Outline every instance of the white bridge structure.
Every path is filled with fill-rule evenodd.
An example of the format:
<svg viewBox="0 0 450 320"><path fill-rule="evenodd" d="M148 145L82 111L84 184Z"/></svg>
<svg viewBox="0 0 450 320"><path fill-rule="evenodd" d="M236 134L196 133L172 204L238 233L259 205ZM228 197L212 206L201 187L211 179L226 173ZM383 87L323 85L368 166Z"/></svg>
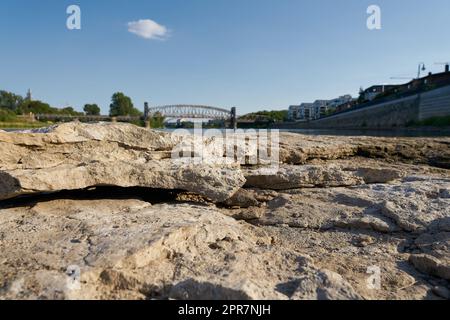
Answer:
<svg viewBox="0 0 450 320"><path fill-rule="evenodd" d="M186 119L203 119L222 120L226 120L233 119L236 114L235 108L228 110L216 107L200 105L168 105L166 106L160 106L156 107L146 108L146 116L154 116L155 114L159 114L165 118Z"/></svg>
<svg viewBox="0 0 450 320"><path fill-rule="evenodd" d="M147 121L148 119L157 115L160 115L167 119L176 119L180 121L187 119L206 119L222 121L225 124L231 124L232 129L237 127L236 107L234 107L229 110L216 107L200 105L169 105L149 108L148 103L145 103L144 111L144 115L136 116L112 116L90 115L76 115L54 114L41 114L33 115L34 119L41 121L72 121L76 120L88 122L105 121L110 121L131 122L141 120Z"/></svg>

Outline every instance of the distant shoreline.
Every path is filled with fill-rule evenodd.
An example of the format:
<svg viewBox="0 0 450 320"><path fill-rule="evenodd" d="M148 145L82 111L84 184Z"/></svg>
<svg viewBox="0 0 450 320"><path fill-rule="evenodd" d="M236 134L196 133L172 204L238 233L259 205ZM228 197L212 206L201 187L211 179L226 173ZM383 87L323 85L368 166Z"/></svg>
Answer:
<svg viewBox="0 0 450 320"><path fill-rule="evenodd" d="M279 124L275 124L268 128L242 128L243 130L252 129L258 130L261 129L274 129L286 132L297 133L306 135L343 136L362 136L385 137L450 137L450 127L416 127L394 128L367 129L359 128L296 128ZM0 123L0 130L7 131L15 131L31 129L45 128L54 125L58 125L58 123ZM177 129L171 128L162 128L153 130L171 131ZM209 128L205 128L206 131Z"/></svg>
<svg viewBox="0 0 450 320"><path fill-rule="evenodd" d="M29 129L42 128L47 127L53 125L53 123L44 123L36 122L38 123L26 122L0 122L0 130L10 130Z"/></svg>

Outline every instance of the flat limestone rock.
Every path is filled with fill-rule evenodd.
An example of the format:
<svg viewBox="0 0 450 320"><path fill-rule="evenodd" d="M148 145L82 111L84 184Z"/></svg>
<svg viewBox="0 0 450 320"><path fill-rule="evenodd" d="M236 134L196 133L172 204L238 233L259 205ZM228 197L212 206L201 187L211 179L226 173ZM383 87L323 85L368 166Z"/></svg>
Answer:
<svg viewBox="0 0 450 320"><path fill-rule="evenodd" d="M192 279L187 279L176 284L172 287L169 293L169 298L179 300L254 300L263 299L264 294L258 286L250 281L244 280L240 283L233 284L223 283L216 281L204 281ZM282 295L279 293L277 299L283 299Z"/></svg>
<svg viewBox="0 0 450 320"><path fill-rule="evenodd" d="M293 196L287 195L281 195L268 202L264 214L260 215L258 219L253 222L259 225L276 225L281 226L285 225L290 227L301 228L323 228L331 224L331 222L336 216L336 212L327 204L315 201L302 195L297 195Z"/></svg>
<svg viewBox="0 0 450 320"><path fill-rule="evenodd" d="M449 179L439 177L430 177L426 179L419 176L409 176L401 180L397 180L387 184L364 184L347 187L307 188L283 190L278 196L267 202L263 212L253 223L260 225L287 225L291 227L328 229L334 226L341 228L357 230L371 230L382 233L405 232L412 232L416 234L427 232L444 232L449 229L450 213L450 202L446 192L450 189ZM251 216L250 212L241 215ZM252 207L246 211L255 211Z"/></svg>
<svg viewBox="0 0 450 320"><path fill-rule="evenodd" d="M450 280L450 265L449 260L443 261L433 256L425 254L415 254L410 256L409 260L419 271L435 276L448 280Z"/></svg>
<svg viewBox="0 0 450 320"><path fill-rule="evenodd" d="M154 150L170 150L175 144L179 142L177 137L168 133L149 130L131 124L119 123L107 123L87 124L74 122L56 125L48 128L15 132L0 132L0 142L18 145L28 147L40 147L44 148L50 145L57 145L78 143L90 141L101 141L114 142L130 148Z"/></svg>
<svg viewBox="0 0 450 320"><path fill-rule="evenodd" d="M450 169L450 155L449 140L447 137L431 138L402 138L380 137L358 136L347 136L307 135L291 133L280 133L280 161L283 163L297 165L306 164L315 159L326 160L346 159L359 156L370 158L383 159L390 162L416 163L428 164L432 166Z"/></svg>
<svg viewBox="0 0 450 320"><path fill-rule="evenodd" d="M253 299L288 299L286 295L276 290L277 284L298 275L298 255L286 249L283 253L272 249L272 239L263 232L252 226L224 215L213 207L185 204L160 204L154 205L138 200L69 200L61 199L38 203L30 207L19 207L0 210L0 298L11 299L119 299L172 298L194 297L200 299L238 298Z"/></svg>
<svg viewBox="0 0 450 320"><path fill-rule="evenodd" d="M312 136L280 132L280 163L277 171L260 161L257 166L249 160L259 153L254 147L246 148L246 134L236 134L237 151L246 158L245 163L224 157L224 141L221 137L193 136L188 132L166 133L125 124L91 124L69 123L43 129L0 133L0 299L346 299L432 299L448 297L450 178L448 170L443 169L450 158L449 138L391 138ZM372 291L367 285L369 267L380 267L381 289ZM145 187L128 189L117 200L108 199L117 195L115 187ZM202 153L206 157L203 162L191 162ZM4 200L27 194L36 196ZM182 159L173 159L174 150Z"/></svg>
<svg viewBox="0 0 450 320"><path fill-rule="evenodd" d="M306 270L305 275L298 280L299 284L298 287L290 299L295 300L362 300L362 298L342 276L329 270L324 269L322 270Z"/></svg>
<svg viewBox="0 0 450 320"><path fill-rule="evenodd" d="M159 189L165 189L184 190L194 192L217 202L223 201L231 197L241 186L245 181L240 171L230 166L220 168L206 165L196 166L192 164L180 165L174 164L168 160L161 161L149 161L145 163L132 163L123 161L111 162L96 162L77 165L60 165L52 168L40 169L15 170L0 172L0 200L16 197L18 195L81 189L98 186L137 187L145 187Z"/></svg>
<svg viewBox="0 0 450 320"><path fill-rule="evenodd" d="M282 165L276 172L270 173L266 173L264 169L251 169L246 171L245 174L247 181L245 186L250 187L263 188L277 190L282 190L300 188L353 186L368 183L386 183L400 178L404 174L400 171L395 169L358 167L354 168L344 167L336 165L306 165L296 166Z"/></svg>
<svg viewBox="0 0 450 320"><path fill-rule="evenodd" d="M214 161L197 163L171 158L171 154L181 141L192 141L192 137L153 131L126 124L92 124L68 123L49 128L43 132L39 131L0 133L0 200L26 194L81 189L98 186L141 187L183 190L193 192L217 202L225 201L244 185L245 180L238 166L232 163ZM208 147L209 139L199 141Z"/></svg>
<svg viewBox="0 0 450 320"><path fill-rule="evenodd" d="M450 216L450 198L447 197L446 191L450 189L450 179L440 178L426 178L418 176L419 177L408 177L399 185L374 185L368 190L368 194L379 201L382 215L394 220L399 227L406 231L421 233L427 231L440 229L445 227Z"/></svg>
<svg viewBox="0 0 450 320"><path fill-rule="evenodd" d="M387 233L396 231L401 230L393 223L385 219L381 219L380 217L367 215L362 217L352 218L347 220L345 219L340 219L335 222L335 225L339 227L348 228L362 229L378 231L378 232Z"/></svg>
<svg viewBox="0 0 450 320"><path fill-rule="evenodd" d="M417 270L430 275L440 277L444 279L450 280L450 232L444 231L442 232L436 231L434 232L421 234L414 242L418 249L420 249L421 253L417 253L410 256L409 261L415 266Z"/></svg>
<svg viewBox="0 0 450 320"><path fill-rule="evenodd" d="M239 207L246 208L254 206L257 206L259 203L255 196L255 194L245 189L240 189L230 198L224 202L224 205L232 207L235 206Z"/></svg>

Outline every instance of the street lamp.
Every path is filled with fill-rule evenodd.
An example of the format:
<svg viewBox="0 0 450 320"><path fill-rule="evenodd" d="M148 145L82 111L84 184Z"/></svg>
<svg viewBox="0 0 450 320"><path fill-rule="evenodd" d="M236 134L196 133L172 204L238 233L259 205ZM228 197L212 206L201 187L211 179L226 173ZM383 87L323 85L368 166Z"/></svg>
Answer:
<svg viewBox="0 0 450 320"><path fill-rule="evenodd" d="M417 79L421 78L420 77L421 71L426 71L426 68L425 63L421 62L420 64L419 62L418 69L418 74Z"/></svg>

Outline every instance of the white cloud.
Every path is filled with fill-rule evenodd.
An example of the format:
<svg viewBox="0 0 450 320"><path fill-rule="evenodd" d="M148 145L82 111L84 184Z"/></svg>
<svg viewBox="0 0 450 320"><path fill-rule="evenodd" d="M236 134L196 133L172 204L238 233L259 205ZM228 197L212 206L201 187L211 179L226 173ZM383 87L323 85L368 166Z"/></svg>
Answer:
<svg viewBox="0 0 450 320"><path fill-rule="evenodd" d="M163 40L168 37L169 31L166 27L159 24L152 20L148 19L141 20L135 21L128 23L128 31L136 35L145 39L150 39Z"/></svg>

